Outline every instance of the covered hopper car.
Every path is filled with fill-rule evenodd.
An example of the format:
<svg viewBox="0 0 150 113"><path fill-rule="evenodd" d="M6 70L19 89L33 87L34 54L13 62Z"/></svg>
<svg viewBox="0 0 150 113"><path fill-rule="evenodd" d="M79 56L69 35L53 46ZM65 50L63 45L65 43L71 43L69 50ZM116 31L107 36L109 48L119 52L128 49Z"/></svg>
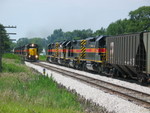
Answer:
<svg viewBox="0 0 150 113"><path fill-rule="evenodd" d="M113 67L108 71L111 73L115 75L126 77L129 77L137 79L141 82L144 82L148 80L150 75L150 32L144 32L140 33L130 34L115 36L111 36L106 38L107 54L107 64L111 65ZM111 72L110 71L111 69Z"/></svg>

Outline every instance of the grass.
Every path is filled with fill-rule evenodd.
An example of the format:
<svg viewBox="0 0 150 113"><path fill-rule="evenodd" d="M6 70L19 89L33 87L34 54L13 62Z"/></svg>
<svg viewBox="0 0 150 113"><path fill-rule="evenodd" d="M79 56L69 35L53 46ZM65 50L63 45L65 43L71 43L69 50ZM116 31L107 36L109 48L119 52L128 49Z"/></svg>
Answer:
<svg viewBox="0 0 150 113"><path fill-rule="evenodd" d="M31 75L30 77L25 74L21 73L18 75L10 74L8 75L7 73L0 77L0 106L0 112L3 113L21 113L26 111L26 113L34 113L32 112L39 113L72 113L81 112L80 103L77 102L77 96L73 95L67 91L63 89L59 89L57 84L56 84L51 77L49 80L49 78L41 76L42 75L35 75L37 76Z"/></svg>
<svg viewBox="0 0 150 113"><path fill-rule="evenodd" d="M92 106L94 105L89 103L91 102L85 100L74 93L73 94L65 89L64 86L59 85L51 78L46 77L38 73L32 69L26 66L20 62L20 57L15 55L9 54L3 56L2 62L3 66L3 71L0 75L0 113L84 113L82 112L90 113L88 112L97 113L108 113L105 109L98 106L98 107Z"/></svg>
<svg viewBox="0 0 150 113"><path fill-rule="evenodd" d="M15 54L9 53L7 53L3 55L3 58L14 59L20 60L20 56Z"/></svg>
<svg viewBox="0 0 150 113"><path fill-rule="evenodd" d="M46 61L46 55L40 55L39 60L44 61Z"/></svg>
<svg viewBox="0 0 150 113"><path fill-rule="evenodd" d="M6 54L8 55L4 55L2 60L3 62L3 71L0 75L0 113L76 113L80 113L84 110L81 108L81 104L77 101L77 96L73 94L72 94L65 89L63 88L59 88L59 85L51 78L45 77L41 75L35 71L27 67L20 62L19 63L20 57L17 56L12 54Z"/></svg>

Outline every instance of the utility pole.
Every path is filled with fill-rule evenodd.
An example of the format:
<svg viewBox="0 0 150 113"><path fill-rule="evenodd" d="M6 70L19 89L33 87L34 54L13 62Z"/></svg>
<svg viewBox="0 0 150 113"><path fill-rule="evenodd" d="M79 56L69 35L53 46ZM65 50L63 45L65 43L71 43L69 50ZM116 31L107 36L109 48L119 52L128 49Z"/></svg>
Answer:
<svg viewBox="0 0 150 113"><path fill-rule="evenodd" d="M0 68L0 72L2 72L2 59L3 49L2 48L3 44L2 37L1 36L4 35L16 35L16 33L6 33L0 32ZM16 26L5 26L2 28L0 28L0 31L6 28L16 28Z"/></svg>

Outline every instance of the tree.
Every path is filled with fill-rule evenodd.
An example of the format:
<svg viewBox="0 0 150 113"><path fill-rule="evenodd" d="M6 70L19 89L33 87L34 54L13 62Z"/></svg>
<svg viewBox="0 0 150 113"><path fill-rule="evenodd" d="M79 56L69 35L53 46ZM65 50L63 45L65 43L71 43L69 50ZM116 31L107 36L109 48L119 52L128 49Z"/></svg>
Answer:
<svg viewBox="0 0 150 113"><path fill-rule="evenodd" d="M5 30L3 25L1 23L0 25L0 73L2 70L2 57L3 53L9 49L10 40L9 39L8 35L6 34L6 30Z"/></svg>
<svg viewBox="0 0 150 113"><path fill-rule="evenodd" d="M138 32L145 31L149 31L150 29L150 6L144 6L142 7L141 7L136 10L130 12L129 15L129 19L117 20L117 21L110 24L107 29L107 34L110 35L115 35L129 33Z"/></svg>
<svg viewBox="0 0 150 113"><path fill-rule="evenodd" d="M125 19L123 20L117 20L117 21L110 24L107 29L107 34L110 35L114 35L123 34L128 32L128 25L127 27L128 24L126 23L129 23L129 20Z"/></svg>
<svg viewBox="0 0 150 113"><path fill-rule="evenodd" d="M129 15L130 19L130 23L129 32L134 32L145 31L146 29L146 31L150 30L150 6L145 6L141 7L136 10L130 12Z"/></svg>
<svg viewBox="0 0 150 113"><path fill-rule="evenodd" d="M13 50L17 45L17 43L13 42L11 42L10 46L10 50Z"/></svg>
<svg viewBox="0 0 150 113"><path fill-rule="evenodd" d="M23 46L29 43L29 39L27 38L21 38L17 41L17 45L18 47Z"/></svg>
<svg viewBox="0 0 150 113"><path fill-rule="evenodd" d="M54 31L52 35L47 37L49 43L52 43L58 41L63 41L64 39L64 35L63 37L64 33L62 30L63 29L58 29L54 30Z"/></svg>
<svg viewBox="0 0 150 113"><path fill-rule="evenodd" d="M68 40L72 40L73 38L73 33L69 31L67 32L65 32L64 35L65 39Z"/></svg>
<svg viewBox="0 0 150 113"><path fill-rule="evenodd" d="M102 27L101 28L101 29L96 31L96 33L95 31L93 35L95 36L106 35L106 29Z"/></svg>
<svg viewBox="0 0 150 113"><path fill-rule="evenodd" d="M29 39L29 43L33 43L38 44L39 48L39 51L40 53L43 49L44 47L45 49L47 44L45 39L43 38L36 37L34 38Z"/></svg>

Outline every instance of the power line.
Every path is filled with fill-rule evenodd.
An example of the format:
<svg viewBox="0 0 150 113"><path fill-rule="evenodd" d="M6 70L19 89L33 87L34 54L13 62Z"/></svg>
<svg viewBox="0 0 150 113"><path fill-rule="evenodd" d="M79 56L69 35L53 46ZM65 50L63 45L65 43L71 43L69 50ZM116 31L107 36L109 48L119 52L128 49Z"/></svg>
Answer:
<svg viewBox="0 0 150 113"><path fill-rule="evenodd" d="M4 28L18 28L15 26L4 26Z"/></svg>
<svg viewBox="0 0 150 113"><path fill-rule="evenodd" d="M2 33L4 32L0 33L0 73L2 70L2 57L3 51L2 47L3 43L2 44L2 39L1 35L5 34L6 35L16 35L16 33ZM6 28L18 28L15 26L5 26L1 28L0 27L0 31Z"/></svg>

